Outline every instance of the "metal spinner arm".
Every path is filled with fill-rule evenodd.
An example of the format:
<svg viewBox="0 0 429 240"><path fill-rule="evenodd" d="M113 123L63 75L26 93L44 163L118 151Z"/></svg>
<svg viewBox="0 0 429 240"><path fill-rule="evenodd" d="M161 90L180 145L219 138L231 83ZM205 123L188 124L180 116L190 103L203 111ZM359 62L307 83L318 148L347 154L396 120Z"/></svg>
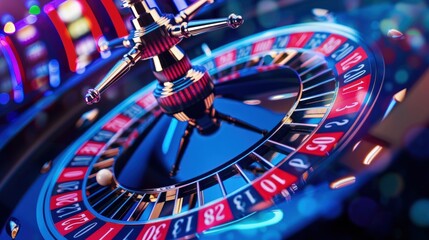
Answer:
<svg viewBox="0 0 429 240"><path fill-rule="evenodd" d="M121 61L117 62L116 64L96 87L95 89L89 89L86 95L85 99L87 104L91 104L99 102L101 97L100 94L106 90L110 86L118 80L128 72L130 68L134 66L136 62L141 59L141 53L139 49L140 45L137 45L123 57Z"/></svg>
<svg viewBox="0 0 429 240"><path fill-rule="evenodd" d="M169 75L171 71L176 71L176 65L187 65L189 71L193 68L189 60L183 61L181 60L187 56L176 45L180 42L182 38L185 38L227 27L236 28L240 26L243 22L243 18L232 13L227 19L218 19L194 21L190 21L206 4L213 3L213 0L199 0L175 16L163 13L155 8L150 8L148 4L145 0L123 0L123 6L131 9L134 17L132 23L135 30L127 37L121 38L108 42L104 42L100 43L100 49L103 51L119 47L133 47L112 69L101 81L95 88L89 90L85 98L87 104L91 104L99 102L101 98L101 94L110 86L123 76L128 70L134 66L137 61L142 60L150 59L155 67L155 75L161 84L168 82L174 82L185 76L187 72L178 72L173 79L165 79L164 75ZM162 66L158 65L162 62Z"/></svg>
<svg viewBox="0 0 429 240"><path fill-rule="evenodd" d="M262 133L262 131L244 122L219 113L213 108L214 96L214 85L206 69L200 66L193 66L188 57L177 45L182 39L226 27L237 28L243 23L243 18L232 13L227 19L221 19L190 21L202 7L214 0L199 0L175 16L162 13L157 8L150 8L146 0L123 0L124 6L130 8L134 17L132 21L134 32L127 37L101 44L99 49L106 50L117 47L134 47L113 68L94 89L90 89L85 98L88 104L100 102L100 94L125 74L137 61L149 59L152 65L152 70L158 82L154 95L162 111L168 115L172 116L181 121L188 122L188 126L182 137L175 161L170 173L171 178L175 176L180 167L181 161L189 142L190 137L195 128L201 135L208 135L217 131L220 125L220 120L225 121L241 127Z"/></svg>

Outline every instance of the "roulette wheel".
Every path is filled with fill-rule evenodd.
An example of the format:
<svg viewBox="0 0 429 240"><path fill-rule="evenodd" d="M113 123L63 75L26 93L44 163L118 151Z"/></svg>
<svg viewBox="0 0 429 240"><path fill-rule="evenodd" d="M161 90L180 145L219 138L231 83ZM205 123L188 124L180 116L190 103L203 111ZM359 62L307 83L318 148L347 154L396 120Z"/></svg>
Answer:
<svg viewBox="0 0 429 240"><path fill-rule="evenodd" d="M313 3L305 1L251 1L255 6L245 6L244 2L222 1L201 13L198 18L222 15L225 9L235 8L245 19L233 14L226 18L210 20L193 20L194 15L211 1L121 1L125 7L131 9L133 30L126 36L123 28L112 23L130 17L128 13L111 14L112 1L99 1L107 10L98 12L84 1L49 2L43 10L58 33L64 26L68 29L81 18L100 23L67 40L61 33L58 42L76 45L58 56L65 78L97 79L59 91L56 104L48 106L46 115L66 114L68 91L82 95L82 90L101 82L84 97L88 103L99 103L90 107L84 105L83 97L70 101L80 106L55 127L45 126L40 131L52 129L43 142L31 145L36 148L20 159L33 177L27 185L16 183L23 171L13 165L2 165L9 174L1 196L17 195L20 200L12 204L6 200L9 210L0 237L6 239L188 239L196 238L219 239L261 236L266 239L278 239L290 237L301 229L318 229L310 223L321 217L340 218L342 203L391 165L394 160L398 162L403 158L403 138L410 137L409 142L417 144L415 157L425 158L425 126L428 122L427 110L417 103L424 100L424 90L428 89L426 52L424 24L417 16L407 27L386 20L390 13L403 8L423 14L425 3L346 3L335 6L326 2ZM375 203L367 199L353 199L348 214L359 227L371 221L368 217ZM10 146L19 141L29 128L25 126L4 144L4 156L15 156ZM82 17L71 18L62 8L77 3L83 4ZM81 51L78 42L88 37L101 40L98 46L89 47L92 51ZM183 40L184 51L178 45L182 39L221 28L227 26L238 29ZM113 85L120 77L132 79L124 84ZM13 45L7 36L2 42L5 49ZM103 116L95 122L89 117L101 111ZM111 60L123 54L124 58L112 67ZM298 233L298 237L316 237L310 233ZM78 126L67 130L77 119L82 120ZM121 92L109 98L109 91L115 92L115 86ZM410 126L421 127L409 136ZM13 69L5 72L5 77L17 72ZM427 222L414 218L423 228ZM91 65L93 58L106 58ZM190 61L188 55L203 55ZM40 61L47 61L46 54L41 54ZM404 33L396 28L410 29ZM97 16L105 17L97 22ZM5 51L3 55L15 55Z"/></svg>

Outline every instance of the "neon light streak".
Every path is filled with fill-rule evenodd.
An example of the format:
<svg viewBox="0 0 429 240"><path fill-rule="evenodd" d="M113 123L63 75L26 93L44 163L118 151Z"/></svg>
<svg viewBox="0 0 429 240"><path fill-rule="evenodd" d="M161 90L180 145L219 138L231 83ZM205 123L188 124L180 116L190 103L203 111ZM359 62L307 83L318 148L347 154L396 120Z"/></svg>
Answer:
<svg viewBox="0 0 429 240"><path fill-rule="evenodd" d="M7 37L0 36L0 45L1 45L0 49L4 50L3 54L5 57L7 62L10 67L10 72L12 76L11 80L13 88L13 98L15 102L20 103L24 100L23 77L24 74L22 62L20 61L19 56L10 39Z"/></svg>
<svg viewBox="0 0 429 240"><path fill-rule="evenodd" d="M77 55L76 53L74 44L65 24L60 18L53 5L49 4L44 7L44 11L48 16L51 20L60 36L62 42L65 49L68 61L69 67L72 72L76 72L77 68Z"/></svg>
<svg viewBox="0 0 429 240"><path fill-rule="evenodd" d="M112 0L101 0L101 1L109 15L117 33L118 37L124 37L128 35L129 34L125 24L120 14Z"/></svg>
<svg viewBox="0 0 429 240"><path fill-rule="evenodd" d="M371 163L380 152L383 148L384 147L382 147L378 145L376 146L368 153L363 162L364 165L370 165Z"/></svg>
<svg viewBox="0 0 429 240"><path fill-rule="evenodd" d="M98 41L103 35L101 28L96 18L87 1L88 0L78 0L78 1L83 7L83 15L90 20L91 25L91 32L97 46L98 48Z"/></svg>
<svg viewBox="0 0 429 240"><path fill-rule="evenodd" d="M335 181L330 184L330 188L333 189L337 189L345 187L355 183L356 181L356 177L354 176L349 176Z"/></svg>

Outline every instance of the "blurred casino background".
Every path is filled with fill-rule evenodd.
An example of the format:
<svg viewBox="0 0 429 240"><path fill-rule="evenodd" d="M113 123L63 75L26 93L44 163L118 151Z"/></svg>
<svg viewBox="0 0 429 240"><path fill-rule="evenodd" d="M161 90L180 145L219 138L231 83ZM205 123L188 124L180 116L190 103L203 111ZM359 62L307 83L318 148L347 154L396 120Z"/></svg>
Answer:
<svg viewBox="0 0 429 240"><path fill-rule="evenodd" d="M25 173L33 167L39 168L41 163L52 158L87 128L97 115L101 115L112 106L152 79L127 80L106 94L106 102L90 113L81 99L85 91L99 80L99 76L108 71L110 65L125 52L118 50L101 54L96 42L126 36L130 27L128 11L119 9L120 1L104 0L13 0L0 0L0 148L1 204L0 221L4 221L35 175ZM402 62L404 56L407 64L397 65L395 71L386 72L386 78L391 80L384 85L384 90L393 92L412 81L417 81L428 68L429 56L429 4L423 0L386 1L380 0L305 1L301 0L236 0L218 1L200 14L202 18L225 16L231 12L242 14L247 23L235 32L220 31L186 41L182 45L193 59L209 50L260 31L284 25L322 20L339 22L359 30L369 42L376 42L381 38L380 34L396 28L407 37L399 46L387 41L381 43L381 51L387 63ZM427 172L429 168L429 129L427 125L411 129L405 141L405 146L386 170L370 179L367 183L349 196L344 204L330 204L328 209L322 211L317 196L302 198L297 204L296 214L305 216L318 215L306 228L289 237L299 239L323 238L328 239L429 239L429 180ZM247 230L247 236L257 233L264 233L263 239L282 239L286 236L280 225L277 231ZM61 126L76 124L76 119L70 116L83 116L88 114L67 137L59 138ZM29 158L22 153L21 148L31 148L28 154L33 154L42 160L20 166L19 160ZM48 155L38 156L48 148L49 136L59 140L57 149L52 149ZM149 71L148 65L141 64L140 68L128 77L134 79ZM166 12L177 12L182 1L177 1L175 6L164 6ZM25 176L20 183L11 184L11 172L16 176ZM396 54L395 48L405 48L409 54L402 56ZM428 108L429 100L415 108ZM330 13L319 13L327 8ZM6 197L3 193L14 193ZM362 8L366 14L362 16Z"/></svg>

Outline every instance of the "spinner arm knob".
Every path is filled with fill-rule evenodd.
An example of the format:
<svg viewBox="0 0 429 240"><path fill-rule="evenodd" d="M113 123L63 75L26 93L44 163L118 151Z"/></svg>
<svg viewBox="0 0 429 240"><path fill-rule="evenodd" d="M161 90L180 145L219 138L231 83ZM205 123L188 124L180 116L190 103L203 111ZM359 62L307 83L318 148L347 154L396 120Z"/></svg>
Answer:
<svg viewBox="0 0 429 240"><path fill-rule="evenodd" d="M227 18L204 20L185 22L179 25L175 25L170 28L170 35L176 37L181 38L186 37L186 38L204 33L209 32L223 28L228 27L235 29L242 25L244 22L243 18L240 15L232 14Z"/></svg>
<svg viewBox="0 0 429 240"><path fill-rule="evenodd" d="M136 62L141 59L141 52L138 46L136 46L119 61L109 72L102 80L94 89L89 89L85 97L85 102L89 105L96 103L100 101L101 95L107 88L113 84L128 72L130 68L134 66Z"/></svg>

